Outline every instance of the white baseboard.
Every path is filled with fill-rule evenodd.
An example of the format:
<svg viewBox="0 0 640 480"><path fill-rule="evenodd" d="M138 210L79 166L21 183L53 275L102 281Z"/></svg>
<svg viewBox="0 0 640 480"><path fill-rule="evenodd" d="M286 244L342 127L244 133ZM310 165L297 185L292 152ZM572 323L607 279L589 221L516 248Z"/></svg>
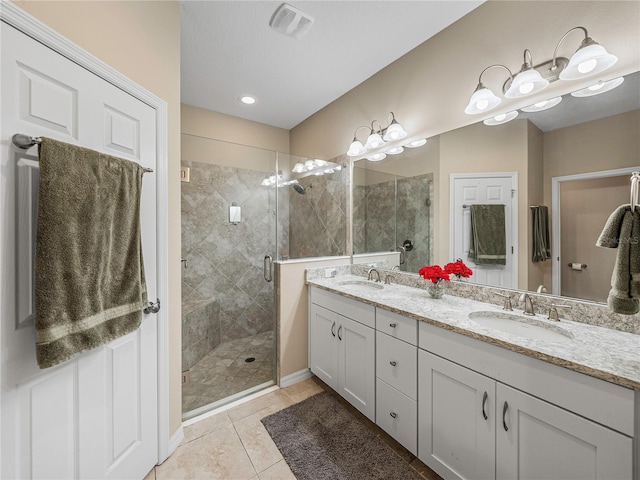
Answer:
<svg viewBox="0 0 640 480"><path fill-rule="evenodd" d="M284 388L302 381L312 377L313 373L307 368L280 378L280 388Z"/></svg>
<svg viewBox="0 0 640 480"><path fill-rule="evenodd" d="M174 452L181 443L184 437L184 430L182 424L173 435L169 438L169 445L168 452L169 456Z"/></svg>

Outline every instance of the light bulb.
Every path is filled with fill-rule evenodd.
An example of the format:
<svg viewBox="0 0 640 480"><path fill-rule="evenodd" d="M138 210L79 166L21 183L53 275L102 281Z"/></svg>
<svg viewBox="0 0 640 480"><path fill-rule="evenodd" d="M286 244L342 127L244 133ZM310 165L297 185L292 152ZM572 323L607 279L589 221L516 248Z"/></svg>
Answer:
<svg viewBox="0 0 640 480"><path fill-rule="evenodd" d="M593 59L591 59L586 61L579 64L577 68L580 73L585 74L590 72L595 68L597 64L597 60Z"/></svg>
<svg viewBox="0 0 640 480"><path fill-rule="evenodd" d="M479 110L485 110L489 105L489 101L486 99L480 99L476 104L476 108Z"/></svg>
<svg viewBox="0 0 640 480"><path fill-rule="evenodd" d="M519 88L520 93L524 95L528 94L533 90L534 86L535 85L531 82L527 82L527 83L522 84Z"/></svg>
<svg viewBox="0 0 640 480"><path fill-rule="evenodd" d="M313 169L315 166L315 164L313 160L309 160L305 161L305 165L304 163L306 169L309 170Z"/></svg>

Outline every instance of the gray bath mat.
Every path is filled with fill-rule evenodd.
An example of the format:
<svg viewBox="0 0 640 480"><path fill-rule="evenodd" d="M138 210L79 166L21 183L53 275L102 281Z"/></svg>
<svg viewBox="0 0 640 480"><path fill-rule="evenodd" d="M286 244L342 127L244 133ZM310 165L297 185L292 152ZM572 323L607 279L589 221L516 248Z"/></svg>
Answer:
<svg viewBox="0 0 640 480"><path fill-rule="evenodd" d="M387 445L357 419L350 411L328 392L324 392L262 419L262 422L298 480L360 480L369 479L418 480L423 478L405 462Z"/></svg>

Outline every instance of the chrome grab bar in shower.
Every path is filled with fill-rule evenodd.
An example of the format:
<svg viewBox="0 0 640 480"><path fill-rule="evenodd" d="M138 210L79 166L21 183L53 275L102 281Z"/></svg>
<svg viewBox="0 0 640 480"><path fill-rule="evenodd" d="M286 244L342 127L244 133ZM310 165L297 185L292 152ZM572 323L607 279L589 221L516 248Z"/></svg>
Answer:
<svg viewBox="0 0 640 480"><path fill-rule="evenodd" d="M270 282L273 280L272 269L272 258L269 254L264 257L263 266L263 274L265 281Z"/></svg>

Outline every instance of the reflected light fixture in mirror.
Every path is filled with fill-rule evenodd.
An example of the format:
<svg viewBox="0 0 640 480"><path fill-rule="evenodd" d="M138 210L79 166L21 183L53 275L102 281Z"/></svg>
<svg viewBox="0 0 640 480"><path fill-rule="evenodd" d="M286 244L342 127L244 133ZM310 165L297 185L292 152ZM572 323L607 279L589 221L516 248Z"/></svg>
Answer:
<svg viewBox="0 0 640 480"><path fill-rule="evenodd" d="M386 158L386 154L382 152L377 152L379 153L376 153L369 155L366 157L368 160L376 162L376 161L380 161Z"/></svg>
<svg viewBox="0 0 640 480"><path fill-rule="evenodd" d="M404 145L404 147L411 148L416 148L424 145L427 143L427 139L426 138L422 138L422 139L415 140L411 142Z"/></svg>
<svg viewBox="0 0 640 480"><path fill-rule="evenodd" d="M536 103L527 107L520 109L525 112L538 112L542 111L547 110L557 105L562 101L562 96L557 97L553 98Z"/></svg>
<svg viewBox="0 0 640 480"><path fill-rule="evenodd" d="M485 125L492 126L500 125L508 122L514 119L518 116L518 111L511 111L511 112L500 114L488 119L484 120L483 122Z"/></svg>
<svg viewBox="0 0 640 480"><path fill-rule="evenodd" d="M577 91L571 93L572 96L580 98L581 97L587 97L601 94L612 90L617 87L623 83L624 79L623 77L619 77L614 79L606 81L600 81L593 85Z"/></svg>
<svg viewBox="0 0 640 480"><path fill-rule="evenodd" d="M386 150L385 154L386 153L392 155L396 155L401 153L405 150L404 149L402 146L399 146Z"/></svg>
<svg viewBox="0 0 640 480"><path fill-rule="evenodd" d="M586 28L579 26L571 29L560 39L555 48L553 59L534 66L531 53L528 49L524 49L524 62L520 71L514 76L508 67L501 64L492 65L484 69L480 75L478 84L464 112L468 114L476 114L488 112L500 104L501 99L494 94L492 90L483 85L481 81L483 73L491 67L501 67L509 71L509 77L503 85L502 90L506 98L518 98L534 94L546 88L550 83L559 79L564 80L576 80L588 77L602 72L614 65L617 60L616 56L608 53L605 48L598 44L589 37ZM556 56L560 45L570 33L577 30L583 30L585 37L570 60Z"/></svg>

